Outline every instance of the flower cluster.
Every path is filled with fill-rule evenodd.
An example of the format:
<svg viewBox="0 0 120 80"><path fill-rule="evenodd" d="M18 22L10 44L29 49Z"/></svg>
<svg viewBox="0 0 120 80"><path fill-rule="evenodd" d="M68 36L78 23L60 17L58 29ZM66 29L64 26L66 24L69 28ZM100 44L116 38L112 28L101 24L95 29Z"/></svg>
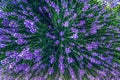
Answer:
<svg viewBox="0 0 120 80"><path fill-rule="evenodd" d="M98 3L97 0L12 0L7 3L5 8L3 8L3 12L0 12L0 63L1 64L0 69L0 74L10 76L10 79L6 78L4 77L0 79L5 80L11 80L11 79L16 80L104 80L102 79L111 80L120 80L120 54L119 56L120 50L120 27L119 21L116 17L115 13L109 10L107 10L105 6ZM1 15L5 15L3 18Z"/></svg>
<svg viewBox="0 0 120 80"><path fill-rule="evenodd" d="M107 5L108 5L112 8L116 7L116 6L120 5L120 0L102 0L104 4L105 3Z"/></svg>

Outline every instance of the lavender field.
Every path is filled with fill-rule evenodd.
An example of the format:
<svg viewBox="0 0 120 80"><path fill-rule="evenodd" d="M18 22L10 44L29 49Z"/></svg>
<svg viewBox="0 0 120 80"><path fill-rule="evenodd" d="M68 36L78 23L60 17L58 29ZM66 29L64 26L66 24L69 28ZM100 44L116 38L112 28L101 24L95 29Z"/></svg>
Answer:
<svg viewBox="0 0 120 80"><path fill-rule="evenodd" d="M0 0L0 80L120 80L120 10L120 1L118 0L61 0Z"/></svg>

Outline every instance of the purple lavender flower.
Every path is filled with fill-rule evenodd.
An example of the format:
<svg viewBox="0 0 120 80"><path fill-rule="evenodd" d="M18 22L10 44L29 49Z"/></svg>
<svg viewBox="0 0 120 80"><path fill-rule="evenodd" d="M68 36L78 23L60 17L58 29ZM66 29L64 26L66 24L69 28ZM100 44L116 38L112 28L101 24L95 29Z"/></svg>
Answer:
<svg viewBox="0 0 120 80"><path fill-rule="evenodd" d="M120 47L117 47L116 50L120 51Z"/></svg>
<svg viewBox="0 0 120 80"><path fill-rule="evenodd" d="M87 9L91 6L89 4L85 3L83 9L82 7L82 11L85 11L83 12L87 11Z"/></svg>
<svg viewBox="0 0 120 80"><path fill-rule="evenodd" d="M64 32L62 31L58 34L61 36L65 35L64 34Z"/></svg>
<svg viewBox="0 0 120 80"><path fill-rule="evenodd" d="M51 74L55 71L54 70L53 68L49 68L48 73Z"/></svg>
<svg viewBox="0 0 120 80"><path fill-rule="evenodd" d="M69 21L67 21L63 23L63 25L64 27L68 27L69 25Z"/></svg>
<svg viewBox="0 0 120 80"><path fill-rule="evenodd" d="M65 51L67 54L71 52L71 51L70 47L66 48L65 47Z"/></svg>
<svg viewBox="0 0 120 80"><path fill-rule="evenodd" d="M78 39L78 34L76 33L72 35L71 38L75 39L74 40Z"/></svg>
<svg viewBox="0 0 120 80"><path fill-rule="evenodd" d="M84 26L82 25L86 23L85 22L84 20L81 20L79 24L80 26Z"/></svg>
<svg viewBox="0 0 120 80"><path fill-rule="evenodd" d="M74 61L72 58L68 57L67 61L68 59L68 63L73 63Z"/></svg>
<svg viewBox="0 0 120 80"><path fill-rule="evenodd" d="M33 22L30 20L25 20L24 24L26 28L29 28L31 33L35 33L37 31L35 26L34 22Z"/></svg>

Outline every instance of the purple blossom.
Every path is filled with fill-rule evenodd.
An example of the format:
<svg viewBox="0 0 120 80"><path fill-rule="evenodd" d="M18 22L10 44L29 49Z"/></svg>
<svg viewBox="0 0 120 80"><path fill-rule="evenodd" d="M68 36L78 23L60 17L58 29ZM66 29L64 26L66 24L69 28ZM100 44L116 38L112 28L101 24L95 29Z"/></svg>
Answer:
<svg viewBox="0 0 120 80"><path fill-rule="evenodd" d="M93 49L97 49L99 44L97 40L96 42L91 42L92 47Z"/></svg>
<svg viewBox="0 0 120 80"><path fill-rule="evenodd" d="M78 57L77 60L79 61L83 60L84 57L82 55Z"/></svg>
<svg viewBox="0 0 120 80"><path fill-rule="evenodd" d="M38 64L37 62L32 68L34 70L39 68L40 66L39 62Z"/></svg>
<svg viewBox="0 0 120 80"><path fill-rule="evenodd" d="M87 11L90 6L89 4L85 3L83 9L82 7L82 11L85 11L83 12Z"/></svg>
<svg viewBox="0 0 120 80"><path fill-rule="evenodd" d="M48 74L50 75L54 72L54 68L52 66L50 69L49 67Z"/></svg>
<svg viewBox="0 0 120 80"><path fill-rule="evenodd" d="M66 47L68 48L65 48L65 51L67 54L71 52L71 51L70 47Z"/></svg>
<svg viewBox="0 0 120 80"><path fill-rule="evenodd" d="M26 28L29 28L31 33L35 33L37 30L35 26L35 23L33 21L29 20L25 20L24 24Z"/></svg>
<svg viewBox="0 0 120 80"><path fill-rule="evenodd" d="M56 37L55 36L50 34L51 33L48 33L45 35L52 39L56 39Z"/></svg>
<svg viewBox="0 0 120 80"><path fill-rule="evenodd" d="M19 33L15 33L14 32L13 37L20 39L21 37L21 39L25 37L25 35Z"/></svg>
<svg viewBox="0 0 120 80"><path fill-rule="evenodd" d="M98 56L98 53L94 52L93 51L92 56Z"/></svg>
<svg viewBox="0 0 120 80"><path fill-rule="evenodd" d="M19 72L23 70L23 71L28 72L30 67L28 66L30 65L25 64L21 64L17 66L16 66L14 70L15 72Z"/></svg>
<svg viewBox="0 0 120 80"><path fill-rule="evenodd" d="M89 50L87 51L92 51L93 49L97 49L98 47L98 42L91 42L91 43L86 45L86 48Z"/></svg>
<svg viewBox="0 0 120 80"><path fill-rule="evenodd" d="M2 43L0 43L0 48L4 48L8 45Z"/></svg>
<svg viewBox="0 0 120 80"><path fill-rule="evenodd" d="M67 21L63 23L63 25L64 27L68 27L69 25L69 21Z"/></svg>
<svg viewBox="0 0 120 80"><path fill-rule="evenodd" d="M41 50L42 49L35 49L34 52L34 56L40 56Z"/></svg>
<svg viewBox="0 0 120 80"><path fill-rule="evenodd" d="M56 5L55 10L59 15L60 11L60 10L58 6L57 7Z"/></svg>
<svg viewBox="0 0 120 80"><path fill-rule="evenodd" d="M85 20L81 20L79 24L81 26L82 26L86 23Z"/></svg>
<svg viewBox="0 0 120 80"><path fill-rule="evenodd" d="M120 47L117 47L116 50L120 51Z"/></svg>
<svg viewBox="0 0 120 80"><path fill-rule="evenodd" d="M65 35L64 34L64 32L62 31L58 34L61 36Z"/></svg>
<svg viewBox="0 0 120 80"><path fill-rule="evenodd" d="M1 10L0 11L0 18L4 18L5 14L5 12Z"/></svg>
<svg viewBox="0 0 120 80"><path fill-rule="evenodd" d="M80 70L79 68L79 76L84 76L86 72L84 70Z"/></svg>
<svg viewBox="0 0 120 80"><path fill-rule="evenodd" d="M68 11L64 13L64 18L70 15L70 11L69 13Z"/></svg>
<svg viewBox="0 0 120 80"><path fill-rule="evenodd" d="M54 55L51 55L50 58L50 63L52 64L55 60L55 59Z"/></svg>
<svg viewBox="0 0 120 80"><path fill-rule="evenodd" d="M95 15L91 13L91 14L88 15L89 18L91 18Z"/></svg>
<svg viewBox="0 0 120 80"><path fill-rule="evenodd" d="M10 69L14 68L16 65L16 63L14 62L12 63L10 63L9 68Z"/></svg>
<svg viewBox="0 0 120 80"><path fill-rule="evenodd" d="M89 64L87 65L90 70L92 68L92 64L91 63L87 63Z"/></svg>
<svg viewBox="0 0 120 80"><path fill-rule="evenodd" d="M25 20L24 25L25 23L25 27L30 28L32 27L30 26L34 26L34 22L33 22L30 20Z"/></svg>
<svg viewBox="0 0 120 80"><path fill-rule="evenodd" d="M72 32L77 33L78 33L78 29L72 27L71 30Z"/></svg>
<svg viewBox="0 0 120 80"><path fill-rule="evenodd" d="M61 42L58 40L56 40L55 43L57 45Z"/></svg>
<svg viewBox="0 0 120 80"><path fill-rule="evenodd" d="M75 39L74 40L78 39L78 34L76 33L72 35L71 38Z"/></svg>
<svg viewBox="0 0 120 80"><path fill-rule="evenodd" d="M39 56L36 56L34 62L39 62L41 59L42 58L40 54ZM32 56L31 55L31 57L32 57Z"/></svg>
<svg viewBox="0 0 120 80"><path fill-rule="evenodd" d="M75 80L76 80L76 77L73 69L71 67L69 68L69 72L70 74L72 79Z"/></svg>
<svg viewBox="0 0 120 80"><path fill-rule="evenodd" d="M29 47L28 47L24 49L23 50L18 56L26 60L32 60L34 56L33 55L29 50Z"/></svg>
<svg viewBox="0 0 120 80"><path fill-rule="evenodd" d="M61 73L64 73L65 69L65 67L63 63L64 59L64 57L62 56L60 56L59 61L59 68Z"/></svg>
<svg viewBox="0 0 120 80"><path fill-rule="evenodd" d="M73 58L68 57L68 59L67 57L68 63L73 63L74 62Z"/></svg>
<svg viewBox="0 0 120 80"><path fill-rule="evenodd" d="M90 33L92 34L96 34L97 33L97 29L93 28L91 28Z"/></svg>
<svg viewBox="0 0 120 80"><path fill-rule="evenodd" d="M34 19L35 22L39 22L39 18L35 16Z"/></svg>
<svg viewBox="0 0 120 80"><path fill-rule="evenodd" d="M23 44L27 42L23 39L19 39L17 40L16 41L17 44Z"/></svg>
<svg viewBox="0 0 120 80"><path fill-rule="evenodd" d="M2 23L4 26L8 26L10 22L8 19L4 19Z"/></svg>
<svg viewBox="0 0 120 80"><path fill-rule="evenodd" d="M92 51L92 45L91 44L87 44L86 47L88 51Z"/></svg>

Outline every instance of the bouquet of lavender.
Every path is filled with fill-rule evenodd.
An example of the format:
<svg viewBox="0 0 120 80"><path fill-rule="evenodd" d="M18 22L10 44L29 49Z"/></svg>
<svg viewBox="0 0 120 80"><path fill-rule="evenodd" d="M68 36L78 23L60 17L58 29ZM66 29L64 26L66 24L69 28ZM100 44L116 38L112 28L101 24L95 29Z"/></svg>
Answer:
<svg viewBox="0 0 120 80"><path fill-rule="evenodd" d="M6 5L0 13L0 74L4 76L0 80L105 80L119 80L120 78L120 22L117 18L116 14L110 10L107 10L106 7L95 0L9 0Z"/></svg>

